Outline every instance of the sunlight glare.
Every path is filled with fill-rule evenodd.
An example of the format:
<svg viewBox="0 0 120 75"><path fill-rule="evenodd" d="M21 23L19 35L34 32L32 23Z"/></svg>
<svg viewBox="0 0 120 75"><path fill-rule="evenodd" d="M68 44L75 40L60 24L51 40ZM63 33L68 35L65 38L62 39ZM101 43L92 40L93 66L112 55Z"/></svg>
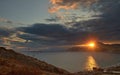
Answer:
<svg viewBox="0 0 120 75"><path fill-rule="evenodd" d="M89 42L87 46L91 47L89 48L94 48L95 47L95 43L94 42L90 42L90 44Z"/></svg>
<svg viewBox="0 0 120 75"><path fill-rule="evenodd" d="M89 70L87 71L93 70L93 67L98 67L98 63L97 65L95 58L94 60L93 56L88 56L85 66L85 70Z"/></svg>

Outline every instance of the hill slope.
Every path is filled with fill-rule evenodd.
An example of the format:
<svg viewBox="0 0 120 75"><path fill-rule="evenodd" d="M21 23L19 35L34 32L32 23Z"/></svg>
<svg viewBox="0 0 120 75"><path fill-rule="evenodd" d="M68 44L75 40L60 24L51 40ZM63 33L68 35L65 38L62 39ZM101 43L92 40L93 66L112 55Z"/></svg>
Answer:
<svg viewBox="0 0 120 75"><path fill-rule="evenodd" d="M70 73L62 69L56 67L52 65L48 64L47 63L36 59L29 56L26 56L22 54L17 53L12 50L8 50L2 47L0 47L0 75L69 75Z"/></svg>

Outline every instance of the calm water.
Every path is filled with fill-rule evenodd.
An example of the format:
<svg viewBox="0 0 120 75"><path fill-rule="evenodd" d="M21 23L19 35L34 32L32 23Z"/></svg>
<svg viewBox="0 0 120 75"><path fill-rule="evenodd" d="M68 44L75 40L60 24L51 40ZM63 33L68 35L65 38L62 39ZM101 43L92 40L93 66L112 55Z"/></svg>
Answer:
<svg viewBox="0 0 120 75"><path fill-rule="evenodd" d="M48 63L56 66L62 68L71 72L76 72L84 70L91 70L93 66L94 67L108 67L108 66L120 63L120 54L103 53L101 52L97 53L83 52L52 52L48 53L34 52L22 52L23 54L31 56L47 62Z"/></svg>

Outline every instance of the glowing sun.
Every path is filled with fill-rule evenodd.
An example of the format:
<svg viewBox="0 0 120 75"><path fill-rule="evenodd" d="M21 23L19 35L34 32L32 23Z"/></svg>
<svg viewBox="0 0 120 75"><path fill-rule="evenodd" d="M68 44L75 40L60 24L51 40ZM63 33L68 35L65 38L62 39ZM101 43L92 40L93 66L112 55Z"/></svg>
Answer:
<svg viewBox="0 0 120 75"><path fill-rule="evenodd" d="M94 42L90 42L88 45L89 47L94 48L95 47L95 43Z"/></svg>

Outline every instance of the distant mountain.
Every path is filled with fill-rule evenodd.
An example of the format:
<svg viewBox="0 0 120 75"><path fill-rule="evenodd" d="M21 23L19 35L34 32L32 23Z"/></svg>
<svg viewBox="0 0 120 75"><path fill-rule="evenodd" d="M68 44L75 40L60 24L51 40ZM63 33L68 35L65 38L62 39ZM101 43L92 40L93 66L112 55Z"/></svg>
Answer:
<svg viewBox="0 0 120 75"><path fill-rule="evenodd" d="M16 52L12 50L5 49L4 47L0 47L0 75L69 75L70 73L65 70L58 68L52 65L48 64L47 63L36 59L29 56L26 56L22 54Z"/></svg>
<svg viewBox="0 0 120 75"><path fill-rule="evenodd" d="M120 53L120 44L105 44L101 42L96 42L95 44L95 48L83 47L74 47L67 49L70 51L88 51L101 52L99 51L103 52L107 52L116 53Z"/></svg>

